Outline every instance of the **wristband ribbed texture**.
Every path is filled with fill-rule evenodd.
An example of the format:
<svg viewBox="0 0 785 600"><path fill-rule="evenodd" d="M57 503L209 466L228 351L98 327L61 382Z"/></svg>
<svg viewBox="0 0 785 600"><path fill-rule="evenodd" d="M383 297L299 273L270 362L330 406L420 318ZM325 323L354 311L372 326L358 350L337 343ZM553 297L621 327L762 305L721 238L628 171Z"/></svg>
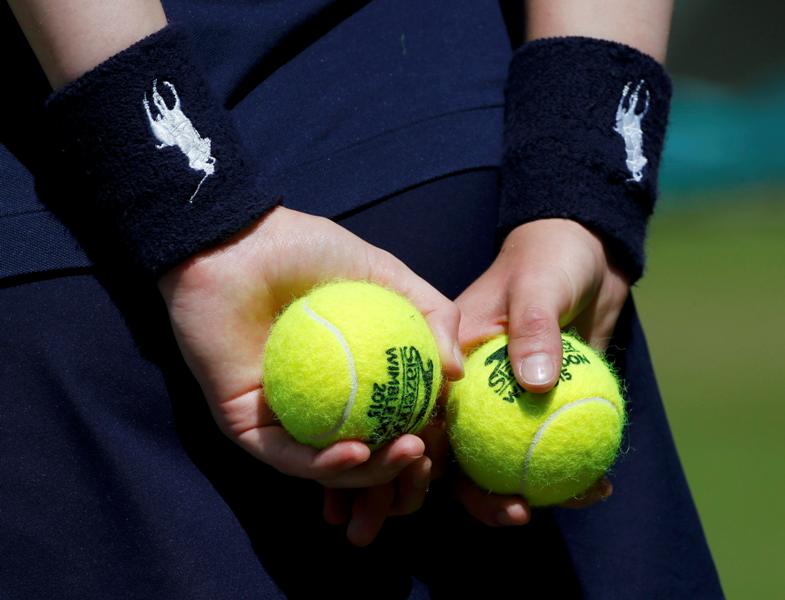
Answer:
<svg viewBox="0 0 785 600"><path fill-rule="evenodd" d="M169 26L117 54L50 97L46 106L47 130L49 134L56 187L46 191L60 204L80 204L80 231L100 230L103 237L113 237L127 261L152 278L201 250L225 240L253 222L276 203L260 191L243 158L243 152L227 113L213 97L197 66L191 62L188 35L174 26Z"/></svg>
<svg viewBox="0 0 785 600"><path fill-rule="evenodd" d="M542 218L567 218L577 221L603 236L631 281L637 280L643 272L646 226L657 196L657 175L667 122L671 93L670 79L661 65L636 49L614 42L588 38L569 37L543 39L527 43L517 51L511 62L506 89L504 154L501 172L502 193L499 231L502 236L520 224Z"/></svg>

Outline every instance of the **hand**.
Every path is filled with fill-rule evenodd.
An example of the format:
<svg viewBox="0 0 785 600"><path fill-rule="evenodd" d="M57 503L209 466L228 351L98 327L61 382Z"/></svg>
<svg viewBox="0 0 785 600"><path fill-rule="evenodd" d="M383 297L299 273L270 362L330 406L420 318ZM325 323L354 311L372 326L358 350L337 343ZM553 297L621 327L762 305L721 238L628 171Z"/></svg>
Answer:
<svg viewBox="0 0 785 600"><path fill-rule="evenodd" d="M430 472L423 439L407 434L373 453L360 441L340 441L321 451L295 442L276 421L261 391L262 352L273 318L286 304L318 283L336 278L371 280L401 292L422 311L436 338L445 375L449 378L461 377L462 367L457 342L459 312L456 306L389 253L372 246L329 220L277 207L252 227L221 246L198 255L163 276L159 284L180 349L202 389L218 426L227 436L257 458L285 474L316 480L330 488L369 488L368 496L376 497L375 486L389 486L401 473L407 473L399 483L403 506L412 506L410 480L419 482ZM368 501L366 509L359 508L354 518L367 521L369 509L378 521L381 503Z"/></svg>
<svg viewBox="0 0 785 600"><path fill-rule="evenodd" d="M354 490L325 488L324 516L326 521L336 525L348 522L347 536L352 543L358 546L366 546L379 534L386 517L410 514L418 510L424 501L431 481L437 479L443 475L448 460L449 446L443 419L438 416L435 421L428 426L419 434L426 446L425 455L405 468L394 481L362 490Z"/></svg>
<svg viewBox="0 0 785 600"><path fill-rule="evenodd" d="M519 226L508 235L498 256L490 268L455 300L462 313L459 337L462 348L468 349L493 336L507 332L509 336L509 356L518 382L530 392L543 393L555 386L561 369L562 353L560 328L570 325L593 346L605 350L629 291L629 285L621 272L610 263L601 239L577 222L561 219L543 219ZM457 495L469 512L488 525L509 525L526 523L530 516L530 510L524 499L517 496L499 496L488 494L466 480L457 484ZM612 487L604 477L581 497L564 504L571 508L587 506L610 495Z"/></svg>

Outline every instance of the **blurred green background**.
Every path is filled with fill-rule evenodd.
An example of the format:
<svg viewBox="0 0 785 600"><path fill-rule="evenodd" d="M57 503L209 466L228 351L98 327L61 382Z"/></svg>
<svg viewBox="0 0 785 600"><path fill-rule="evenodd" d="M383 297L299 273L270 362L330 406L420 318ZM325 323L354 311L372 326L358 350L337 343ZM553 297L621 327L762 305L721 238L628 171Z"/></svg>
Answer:
<svg viewBox="0 0 785 600"><path fill-rule="evenodd" d="M785 598L785 393L779 385L785 374L785 310L785 35L785 2L757 0L745 2L693 0L677 4L668 63L676 84L670 128L661 170L661 196L648 239L648 271L634 293L645 326L669 419L725 590L729 598Z"/></svg>

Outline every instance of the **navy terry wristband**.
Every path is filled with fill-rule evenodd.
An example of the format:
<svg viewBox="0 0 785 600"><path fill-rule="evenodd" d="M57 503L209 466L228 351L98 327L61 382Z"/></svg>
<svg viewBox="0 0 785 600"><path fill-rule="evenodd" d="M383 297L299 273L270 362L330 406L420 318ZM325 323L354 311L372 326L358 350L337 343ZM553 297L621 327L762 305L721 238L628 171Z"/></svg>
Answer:
<svg viewBox="0 0 785 600"><path fill-rule="evenodd" d="M504 153L501 171L502 189L499 229L502 236L520 224L542 218L568 218L579 222L596 232L611 246L616 259L632 281L637 280L643 272L646 226L657 196L657 175L670 105L671 82L663 67L652 58L635 49L615 42L581 37L543 39L527 43L517 51L510 64L506 90Z"/></svg>
<svg viewBox="0 0 785 600"><path fill-rule="evenodd" d="M191 61L188 35L171 25L117 54L56 93L47 101L46 113L58 183L67 186L66 200L61 193L58 202L84 203L79 212L90 221L88 229L103 229L102 235L116 238L126 259L145 274L155 277L201 250L225 240L252 223L277 202L260 191L243 158L243 152L226 111L214 100L198 69Z"/></svg>

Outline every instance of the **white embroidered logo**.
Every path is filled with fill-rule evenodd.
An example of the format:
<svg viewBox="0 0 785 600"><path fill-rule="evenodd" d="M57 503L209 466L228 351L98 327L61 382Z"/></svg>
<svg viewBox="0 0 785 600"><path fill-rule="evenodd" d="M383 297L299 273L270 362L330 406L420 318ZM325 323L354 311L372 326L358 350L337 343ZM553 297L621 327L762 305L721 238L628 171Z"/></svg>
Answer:
<svg viewBox="0 0 785 600"><path fill-rule="evenodd" d="M180 100L174 85L164 80L163 85L167 86L174 97L175 102L173 108L169 108L157 89L157 80L153 80L153 87L152 101L157 111L157 115L153 116L150 109L150 105L146 92L143 101L144 107L147 114L152 132L160 144L155 147L159 149L176 146L187 156L190 169L205 172L196 189L189 199L191 203L207 177L215 172L216 159L211 154L211 138L202 138L189 119L182 111L180 107Z"/></svg>
<svg viewBox="0 0 785 600"><path fill-rule="evenodd" d="M628 82L623 89L616 113L616 123L614 129L624 140L626 153L626 165L631 175L630 181L640 182L643 177L643 170L648 162L643 153L643 138L641 123L648 110L650 98L648 90L644 88L645 100L642 111L636 113L639 97L639 93L645 81L641 80L630 95L630 89L634 82ZM628 98L626 110L623 105Z"/></svg>

